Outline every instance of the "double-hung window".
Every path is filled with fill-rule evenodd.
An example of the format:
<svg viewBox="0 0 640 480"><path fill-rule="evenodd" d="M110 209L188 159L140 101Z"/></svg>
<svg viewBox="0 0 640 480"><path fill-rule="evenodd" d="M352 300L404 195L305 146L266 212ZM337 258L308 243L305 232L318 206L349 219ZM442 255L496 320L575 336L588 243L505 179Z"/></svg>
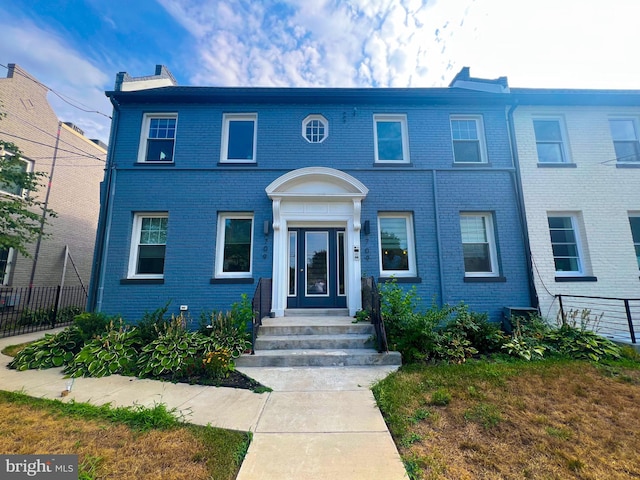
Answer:
<svg viewBox="0 0 640 480"><path fill-rule="evenodd" d="M411 213L381 213L378 217L378 225L380 248L380 268L383 276L411 277L416 276L416 264L415 249L413 229L413 219Z"/></svg>
<svg viewBox="0 0 640 480"><path fill-rule="evenodd" d="M481 117L475 116L452 116L450 120L455 163L471 163L475 164L482 163L486 163L486 156L484 140L484 136Z"/></svg>
<svg viewBox="0 0 640 480"><path fill-rule="evenodd" d="M216 267L215 276L219 278L234 278L251 277L252 272L253 220L253 215L249 213L224 213L219 215L217 234Z"/></svg>
<svg viewBox="0 0 640 480"><path fill-rule="evenodd" d="M575 215L554 215L548 217L548 222L556 274L560 276L565 275L583 275L584 271L581 256L581 251L577 219Z"/></svg>
<svg viewBox="0 0 640 480"><path fill-rule="evenodd" d="M640 214L633 215L629 215L629 219L636 256L638 264L638 268L640 269Z"/></svg>
<svg viewBox="0 0 640 480"><path fill-rule="evenodd" d="M164 272L166 244L167 238L168 215L165 211L158 213L136 213L134 217L128 274L128 278L143 278L151 279L163 278Z"/></svg>
<svg viewBox="0 0 640 480"><path fill-rule="evenodd" d="M257 123L257 114L225 114L223 118L222 145L221 162L234 163L256 163Z"/></svg>
<svg viewBox="0 0 640 480"><path fill-rule="evenodd" d="M466 277L481 277L498 276L499 272L497 257L497 252L492 214L488 213L465 213L460 213L460 223L464 262L465 274Z"/></svg>
<svg viewBox="0 0 640 480"><path fill-rule="evenodd" d="M376 163L409 163L409 148L407 128L407 120L406 115L397 115L374 115L374 125L375 159Z"/></svg>
<svg viewBox="0 0 640 480"><path fill-rule="evenodd" d="M564 127L560 119L552 119L546 118L544 119L534 119L533 123L535 135L538 158L539 163L569 163L567 152L564 131Z"/></svg>
<svg viewBox="0 0 640 480"><path fill-rule="evenodd" d="M31 171L32 167L31 163L22 159L16 159L6 156L1 159L2 164L3 176L4 181L0 181L0 191L10 195L23 196L25 192L22 187L25 183L25 173Z"/></svg>
<svg viewBox="0 0 640 480"><path fill-rule="evenodd" d="M640 161L640 144L638 140L636 124L635 119L610 119L609 123L617 161L620 162L636 162Z"/></svg>
<svg viewBox="0 0 640 480"><path fill-rule="evenodd" d="M174 151L177 123L177 114L152 113L144 115L138 158L138 162L161 163L170 163L174 161Z"/></svg>

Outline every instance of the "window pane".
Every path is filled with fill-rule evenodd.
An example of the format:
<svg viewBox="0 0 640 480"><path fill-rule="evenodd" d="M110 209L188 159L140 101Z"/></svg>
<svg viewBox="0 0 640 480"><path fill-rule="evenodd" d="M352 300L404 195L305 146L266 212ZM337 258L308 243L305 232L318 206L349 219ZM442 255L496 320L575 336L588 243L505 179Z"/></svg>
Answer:
<svg viewBox="0 0 640 480"><path fill-rule="evenodd" d="M629 217L633 240L634 243L636 243L640 244L640 216L632 216L634 217Z"/></svg>
<svg viewBox="0 0 640 480"><path fill-rule="evenodd" d="M149 139L175 139L175 134L176 118L150 118Z"/></svg>
<svg viewBox="0 0 640 480"><path fill-rule="evenodd" d="M548 217L548 222L550 230L550 236L556 272L580 272L580 255L577 243L576 232L574 231L573 224L571 217Z"/></svg>
<svg viewBox="0 0 640 480"><path fill-rule="evenodd" d="M223 266L223 272L251 272L251 235L252 219L225 219L225 236Z"/></svg>
<svg viewBox="0 0 640 480"><path fill-rule="evenodd" d="M345 236L344 232L338 232L337 237L338 261L338 295L346 295L345 284Z"/></svg>
<svg viewBox="0 0 640 480"><path fill-rule="evenodd" d="M383 270L396 270L409 271L408 242L406 218L380 218L380 239L382 251L382 264Z"/></svg>
<svg viewBox="0 0 640 480"><path fill-rule="evenodd" d="M9 257L10 249L0 249L0 285L5 284L5 277L7 274L7 269L9 261Z"/></svg>
<svg viewBox="0 0 640 480"><path fill-rule="evenodd" d="M289 295L295 295L297 290L296 291L297 267L297 232L289 232Z"/></svg>
<svg viewBox="0 0 640 480"><path fill-rule="evenodd" d="M149 139L147 142L147 148L146 161L165 161L169 162L173 161L173 156L174 140L160 140Z"/></svg>
<svg viewBox="0 0 640 480"><path fill-rule="evenodd" d="M465 272L473 273L488 272L492 271L489 243L481 244L468 243L463 245L463 249Z"/></svg>
<svg viewBox="0 0 640 480"><path fill-rule="evenodd" d="M562 138L560 126L559 121L555 120L534 120L534 129L537 142L562 142Z"/></svg>
<svg viewBox="0 0 640 480"><path fill-rule="evenodd" d="M493 273L494 268L492 263L491 254L491 246L489 242L487 219L486 215L460 215L461 234L463 246L463 253L465 269L465 273Z"/></svg>
<svg viewBox="0 0 640 480"><path fill-rule="evenodd" d="M22 195L23 189L18 185L23 183L23 176L27 169L27 163L23 161L5 157L2 160L3 176L7 182L0 182L0 190L7 193L15 195Z"/></svg>
<svg viewBox="0 0 640 480"><path fill-rule="evenodd" d="M562 146L561 144L553 143L537 143L537 147L538 159L540 163L560 163L564 161L563 157Z"/></svg>
<svg viewBox="0 0 640 480"><path fill-rule="evenodd" d="M320 142L324 139L325 135L325 127L324 123L317 119L308 121L306 125L306 138L309 142L314 143Z"/></svg>
<svg viewBox="0 0 640 480"><path fill-rule="evenodd" d="M254 120L234 120L229 122L228 129L229 129L228 146L227 158L235 160L253 160L254 156L253 152L254 128Z"/></svg>
<svg viewBox="0 0 640 480"><path fill-rule="evenodd" d="M306 292L309 295L326 295L328 291L328 265L327 261L328 241L328 232L306 232L306 279L307 283Z"/></svg>
<svg viewBox="0 0 640 480"><path fill-rule="evenodd" d="M464 243L480 243L487 242L485 218L482 216L473 216L465 215L460 218L461 225L462 241Z"/></svg>
<svg viewBox="0 0 640 480"><path fill-rule="evenodd" d="M614 141L636 141L637 138L635 130L634 121L629 119L630 120L610 120L610 125L612 137Z"/></svg>
<svg viewBox="0 0 640 480"><path fill-rule="evenodd" d="M398 121L376 121L378 148L378 160L403 160L402 124Z"/></svg>
<svg viewBox="0 0 640 480"><path fill-rule="evenodd" d="M452 135L454 140L478 140L477 125L475 120L451 120L452 131Z"/></svg>
<svg viewBox="0 0 640 480"><path fill-rule="evenodd" d="M456 162L468 162L479 163L482 161L480 153L480 147L479 142L475 141L454 141L454 154Z"/></svg>
<svg viewBox="0 0 640 480"><path fill-rule="evenodd" d="M138 264L136 273L141 274L163 274L165 255L165 245L140 245L138 255Z"/></svg>
<svg viewBox="0 0 640 480"><path fill-rule="evenodd" d="M614 147L616 154L616 159L620 161L640 161L640 144L636 141L614 141Z"/></svg>

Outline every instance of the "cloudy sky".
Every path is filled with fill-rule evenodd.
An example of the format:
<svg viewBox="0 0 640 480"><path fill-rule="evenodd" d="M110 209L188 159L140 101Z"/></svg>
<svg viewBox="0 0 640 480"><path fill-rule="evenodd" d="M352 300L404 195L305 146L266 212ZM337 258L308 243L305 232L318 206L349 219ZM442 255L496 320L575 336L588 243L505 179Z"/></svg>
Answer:
<svg viewBox="0 0 640 480"><path fill-rule="evenodd" d="M67 100L69 104L50 93L50 100L62 120L75 122L92 138L108 139L109 123L107 116L82 110L98 111L110 116L111 108L103 92L112 89L117 71L126 71L133 76L152 75L156 64L167 64L180 85L322 87L445 87L462 66L470 66L472 76L490 78L507 76L512 87L535 87L640 89L640 67L635 50L640 43L640 0L405 0L14 0L0 4L0 76L6 76L6 64L17 63Z"/></svg>

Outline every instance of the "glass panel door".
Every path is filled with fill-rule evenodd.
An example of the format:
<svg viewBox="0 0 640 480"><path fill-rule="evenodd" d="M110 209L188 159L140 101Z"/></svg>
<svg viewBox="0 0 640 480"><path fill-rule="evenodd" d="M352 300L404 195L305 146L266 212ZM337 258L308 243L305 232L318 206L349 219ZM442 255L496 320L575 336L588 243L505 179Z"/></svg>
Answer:
<svg viewBox="0 0 640 480"><path fill-rule="evenodd" d="M306 232L305 244L306 248L305 256L306 260L306 292L307 296L328 296L328 262L329 240L328 232L324 231Z"/></svg>

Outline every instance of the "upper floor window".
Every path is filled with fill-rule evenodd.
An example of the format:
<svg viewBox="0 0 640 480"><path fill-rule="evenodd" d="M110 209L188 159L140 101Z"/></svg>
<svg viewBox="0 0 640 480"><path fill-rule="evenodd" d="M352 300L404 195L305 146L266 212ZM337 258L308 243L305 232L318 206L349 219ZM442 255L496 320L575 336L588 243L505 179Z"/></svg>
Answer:
<svg viewBox="0 0 640 480"><path fill-rule="evenodd" d="M631 119L613 119L609 121L617 162L635 162L640 161L640 144L638 140L636 124L635 120Z"/></svg>
<svg viewBox="0 0 640 480"><path fill-rule="evenodd" d="M222 148L221 162L246 163L256 163L256 154L255 149L257 138L257 114L225 114L223 119Z"/></svg>
<svg viewBox="0 0 640 480"><path fill-rule="evenodd" d="M302 126L302 136L310 143L321 143L328 137L328 121L321 115L310 115L304 119Z"/></svg>
<svg viewBox="0 0 640 480"><path fill-rule="evenodd" d="M375 149L375 161L379 163L409 163L409 153L406 115L374 115L374 121L375 127L374 131Z"/></svg>
<svg viewBox="0 0 640 480"><path fill-rule="evenodd" d="M538 159L539 163L565 163L569 162L564 137L564 128L560 119L535 119L533 123L535 134Z"/></svg>
<svg viewBox="0 0 640 480"><path fill-rule="evenodd" d="M21 197L25 193L22 187L25 186L26 174L24 173L32 171L33 166L32 163L21 158L13 158L13 155L6 151L5 154L0 157L1 167L3 170L3 179L0 183L0 192Z"/></svg>
<svg viewBox="0 0 640 480"><path fill-rule="evenodd" d="M173 161L177 122L177 114L169 114L155 113L153 114L145 114L143 121L139 151L138 162L156 162L169 163Z"/></svg>
<svg viewBox="0 0 640 480"><path fill-rule="evenodd" d="M475 116L451 116L451 127L454 155L454 161L457 163L486 163L486 157L484 140L484 136L481 117Z"/></svg>
<svg viewBox="0 0 640 480"><path fill-rule="evenodd" d="M416 276L416 256L413 232L413 222L412 215L408 213L384 213L379 215L378 221L380 248L380 259L381 273L386 276Z"/></svg>
<svg viewBox="0 0 640 480"><path fill-rule="evenodd" d="M128 274L128 278L163 278L164 271L168 218L168 213L137 213L134 217Z"/></svg>
<svg viewBox="0 0 640 480"><path fill-rule="evenodd" d="M554 216L548 216L549 229L556 273L558 275L583 275L583 262L581 256L580 242L577 224L577 217L573 215Z"/></svg>
<svg viewBox="0 0 640 480"><path fill-rule="evenodd" d="M461 213L460 220L462 242L465 272L465 276L498 276L498 271L497 252L492 215L489 213Z"/></svg>
<svg viewBox="0 0 640 480"><path fill-rule="evenodd" d="M248 213L226 213L219 215L218 224L217 246L216 257L216 277L251 277L252 264L253 215Z"/></svg>
<svg viewBox="0 0 640 480"><path fill-rule="evenodd" d="M634 246L638 264L638 268L640 269L640 214L629 215L629 220L631 229Z"/></svg>

